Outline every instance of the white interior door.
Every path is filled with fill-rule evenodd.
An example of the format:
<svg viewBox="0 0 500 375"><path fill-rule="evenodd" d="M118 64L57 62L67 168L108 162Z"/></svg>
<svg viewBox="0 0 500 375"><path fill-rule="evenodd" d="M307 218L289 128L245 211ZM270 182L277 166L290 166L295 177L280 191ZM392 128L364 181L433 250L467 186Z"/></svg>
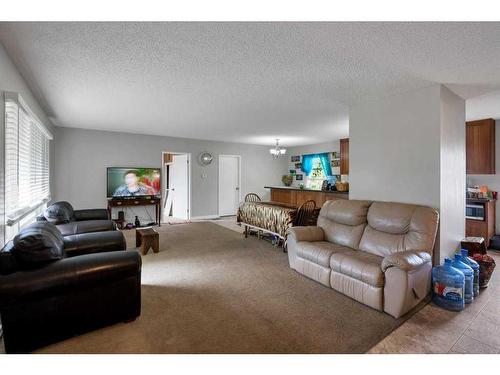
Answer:
<svg viewBox="0 0 500 375"><path fill-rule="evenodd" d="M236 215L240 199L240 165L238 156L225 156L221 155L219 158L219 215L221 216Z"/></svg>
<svg viewBox="0 0 500 375"><path fill-rule="evenodd" d="M173 155L173 161L169 168L169 194L172 200L172 216L181 219L188 220L189 216L188 210L189 206L189 175L188 154L182 154L180 155Z"/></svg>

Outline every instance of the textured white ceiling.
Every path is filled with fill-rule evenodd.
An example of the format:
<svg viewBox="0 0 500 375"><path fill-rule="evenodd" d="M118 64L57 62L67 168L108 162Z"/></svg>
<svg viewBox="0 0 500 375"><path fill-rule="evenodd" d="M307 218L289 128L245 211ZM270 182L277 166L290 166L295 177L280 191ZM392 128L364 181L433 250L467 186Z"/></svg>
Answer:
<svg viewBox="0 0 500 375"><path fill-rule="evenodd" d="M277 137L287 146L327 141L348 135L348 105L382 95L394 94L436 83L443 83L465 98L500 90L500 23L0 23L0 39L55 125L271 145Z"/></svg>

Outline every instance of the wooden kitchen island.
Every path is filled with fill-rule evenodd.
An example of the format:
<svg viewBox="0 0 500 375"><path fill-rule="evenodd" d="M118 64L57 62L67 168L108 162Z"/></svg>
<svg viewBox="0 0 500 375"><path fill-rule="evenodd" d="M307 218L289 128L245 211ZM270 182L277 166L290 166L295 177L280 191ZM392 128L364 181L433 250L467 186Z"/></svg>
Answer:
<svg viewBox="0 0 500 375"><path fill-rule="evenodd" d="M296 187L276 186L264 186L271 190L271 201L292 204L298 206L309 200L314 200L317 207L321 207L328 200L349 199L349 192L326 191L307 189L301 189Z"/></svg>

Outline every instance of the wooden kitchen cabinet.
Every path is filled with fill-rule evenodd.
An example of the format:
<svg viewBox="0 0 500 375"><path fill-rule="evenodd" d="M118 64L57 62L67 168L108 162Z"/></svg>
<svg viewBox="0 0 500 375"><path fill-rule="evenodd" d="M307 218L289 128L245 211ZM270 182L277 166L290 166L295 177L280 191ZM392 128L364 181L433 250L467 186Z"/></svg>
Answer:
<svg viewBox="0 0 500 375"><path fill-rule="evenodd" d="M349 173L349 138L345 138L340 140L340 174L343 175L348 175Z"/></svg>
<svg viewBox="0 0 500 375"><path fill-rule="evenodd" d="M495 120L491 119L483 119L485 120L472 121L466 123L466 174L495 174Z"/></svg>
<svg viewBox="0 0 500 375"><path fill-rule="evenodd" d="M285 187L266 186L265 188L271 189L271 201L284 203L299 206L303 203L309 200L315 201L316 207L321 208L324 203L328 200L349 199L349 196L347 192L323 191Z"/></svg>
<svg viewBox="0 0 500 375"><path fill-rule="evenodd" d="M489 247L491 238L495 235L496 213L495 204L496 206L496 200L490 200L482 203L477 201L473 201L468 199L468 203L480 204L484 204L484 208L485 214L484 220L480 220L466 219L466 237L483 237L487 248Z"/></svg>

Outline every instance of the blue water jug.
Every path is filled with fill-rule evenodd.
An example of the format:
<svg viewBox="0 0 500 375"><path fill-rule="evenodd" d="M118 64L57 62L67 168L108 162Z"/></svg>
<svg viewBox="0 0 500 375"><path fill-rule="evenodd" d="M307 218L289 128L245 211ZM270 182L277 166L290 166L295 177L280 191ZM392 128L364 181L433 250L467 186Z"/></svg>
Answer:
<svg viewBox="0 0 500 375"><path fill-rule="evenodd" d="M480 267L478 263L472 259L468 257L468 250L464 249L461 249L462 261L468 265L472 268L474 273L473 282L473 294L476 298L479 294L479 279Z"/></svg>
<svg viewBox="0 0 500 375"><path fill-rule="evenodd" d="M457 253L456 253L451 265L455 268L463 272L465 279L465 286L464 299L466 304L472 303L473 299L473 283L474 273L472 268L468 265L462 261L462 255Z"/></svg>
<svg viewBox="0 0 500 375"><path fill-rule="evenodd" d="M433 267L432 271L433 301L439 306L451 311L460 311L464 309L465 303L464 299L465 277L461 271L452 267L452 261L450 258L446 257L444 261L444 265Z"/></svg>

